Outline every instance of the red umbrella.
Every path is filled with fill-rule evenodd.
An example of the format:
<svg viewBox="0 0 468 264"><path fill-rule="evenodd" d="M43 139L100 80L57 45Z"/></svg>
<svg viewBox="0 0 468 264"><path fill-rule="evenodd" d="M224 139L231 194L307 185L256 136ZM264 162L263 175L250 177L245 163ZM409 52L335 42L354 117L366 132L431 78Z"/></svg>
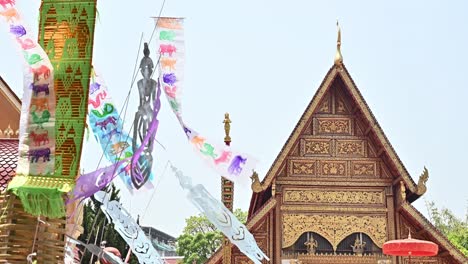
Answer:
<svg viewBox="0 0 468 264"><path fill-rule="evenodd" d="M407 239L393 240L385 242L383 246L383 253L388 255L401 256L409 256L409 261L411 261L411 256L433 256L437 255L438 251L438 245L432 242L423 240L412 239L410 233Z"/></svg>

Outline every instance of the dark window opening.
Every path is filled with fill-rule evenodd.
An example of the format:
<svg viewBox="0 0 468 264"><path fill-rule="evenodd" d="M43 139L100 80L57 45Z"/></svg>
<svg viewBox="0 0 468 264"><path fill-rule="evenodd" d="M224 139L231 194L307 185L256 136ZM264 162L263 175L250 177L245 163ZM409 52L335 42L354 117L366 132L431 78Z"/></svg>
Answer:
<svg viewBox="0 0 468 264"><path fill-rule="evenodd" d="M306 254L310 254L315 253L315 254L334 253L333 248L330 242L322 236L314 232L305 232L299 237L293 245L287 248L283 249L283 254L288 255Z"/></svg>
<svg viewBox="0 0 468 264"><path fill-rule="evenodd" d="M354 254L358 253L367 254L382 254L382 249L377 246L367 234L363 233L353 233L344 239L338 244L336 253L347 254ZM362 251L359 250L361 245ZM353 251L353 247L356 249Z"/></svg>

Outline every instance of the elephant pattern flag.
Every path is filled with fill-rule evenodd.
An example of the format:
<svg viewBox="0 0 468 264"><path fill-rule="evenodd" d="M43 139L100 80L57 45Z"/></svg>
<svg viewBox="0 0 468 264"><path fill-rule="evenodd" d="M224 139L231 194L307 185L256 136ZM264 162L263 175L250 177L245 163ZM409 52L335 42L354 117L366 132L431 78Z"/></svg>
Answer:
<svg viewBox="0 0 468 264"><path fill-rule="evenodd" d="M190 127L183 121L182 114L181 94L184 80L184 61L185 57L183 19L179 18L173 18L160 17L155 18L157 25L156 35L159 37L159 44L158 48L160 55L160 61L159 65L161 73L160 78L161 86L172 109L189 141L194 148L196 153L211 167L224 177L234 182L242 181L245 182L251 174L256 165L257 160L246 153L238 152L223 144L216 144Z"/></svg>

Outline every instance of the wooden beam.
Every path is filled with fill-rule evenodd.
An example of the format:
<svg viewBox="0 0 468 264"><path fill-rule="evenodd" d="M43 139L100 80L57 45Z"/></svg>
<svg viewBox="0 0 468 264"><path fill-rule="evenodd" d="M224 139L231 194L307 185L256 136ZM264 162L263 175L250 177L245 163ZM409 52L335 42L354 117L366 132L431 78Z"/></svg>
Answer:
<svg viewBox="0 0 468 264"><path fill-rule="evenodd" d="M400 176L396 178L392 183L392 185L394 185L399 184L399 183L402 179L402 177Z"/></svg>
<svg viewBox="0 0 468 264"><path fill-rule="evenodd" d="M376 157L380 157L383 152L384 154L385 148L382 146L381 145L377 151L376 155L378 156Z"/></svg>

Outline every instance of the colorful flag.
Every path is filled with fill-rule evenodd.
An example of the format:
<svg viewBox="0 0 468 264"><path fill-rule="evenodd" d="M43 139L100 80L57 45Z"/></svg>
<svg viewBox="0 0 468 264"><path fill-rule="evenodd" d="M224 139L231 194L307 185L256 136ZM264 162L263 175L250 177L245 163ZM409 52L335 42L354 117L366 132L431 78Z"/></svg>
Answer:
<svg viewBox="0 0 468 264"><path fill-rule="evenodd" d="M35 36L29 31L15 5L15 1L10 1L1 7L0 15L4 17L9 25L9 32L14 37L24 59L23 78L23 93L20 123L19 146L19 157L16 175L9 184L8 189L20 197L25 211L35 215L40 214L54 217L63 216L64 212L63 202L61 196L62 192L70 189L69 184L58 181L48 184L46 188L39 186L41 182L45 183L48 177L52 176L55 171L55 117L56 101L54 87L54 70L46 53L35 40Z"/></svg>
<svg viewBox="0 0 468 264"><path fill-rule="evenodd" d="M224 144L217 144L212 140L208 139L190 127L183 121L182 114L181 94L184 80L184 67L185 53L184 40L183 19L179 18L170 18L160 17L155 19L157 24L157 29L156 34L159 38L159 44L160 61L159 65L161 72L160 80L161 86L172 109L179 121L189 141L194 148L196 153L221 175L226 178L235 182L248 180L258 161L246 153L238 152L229 147Z"/></svg>

